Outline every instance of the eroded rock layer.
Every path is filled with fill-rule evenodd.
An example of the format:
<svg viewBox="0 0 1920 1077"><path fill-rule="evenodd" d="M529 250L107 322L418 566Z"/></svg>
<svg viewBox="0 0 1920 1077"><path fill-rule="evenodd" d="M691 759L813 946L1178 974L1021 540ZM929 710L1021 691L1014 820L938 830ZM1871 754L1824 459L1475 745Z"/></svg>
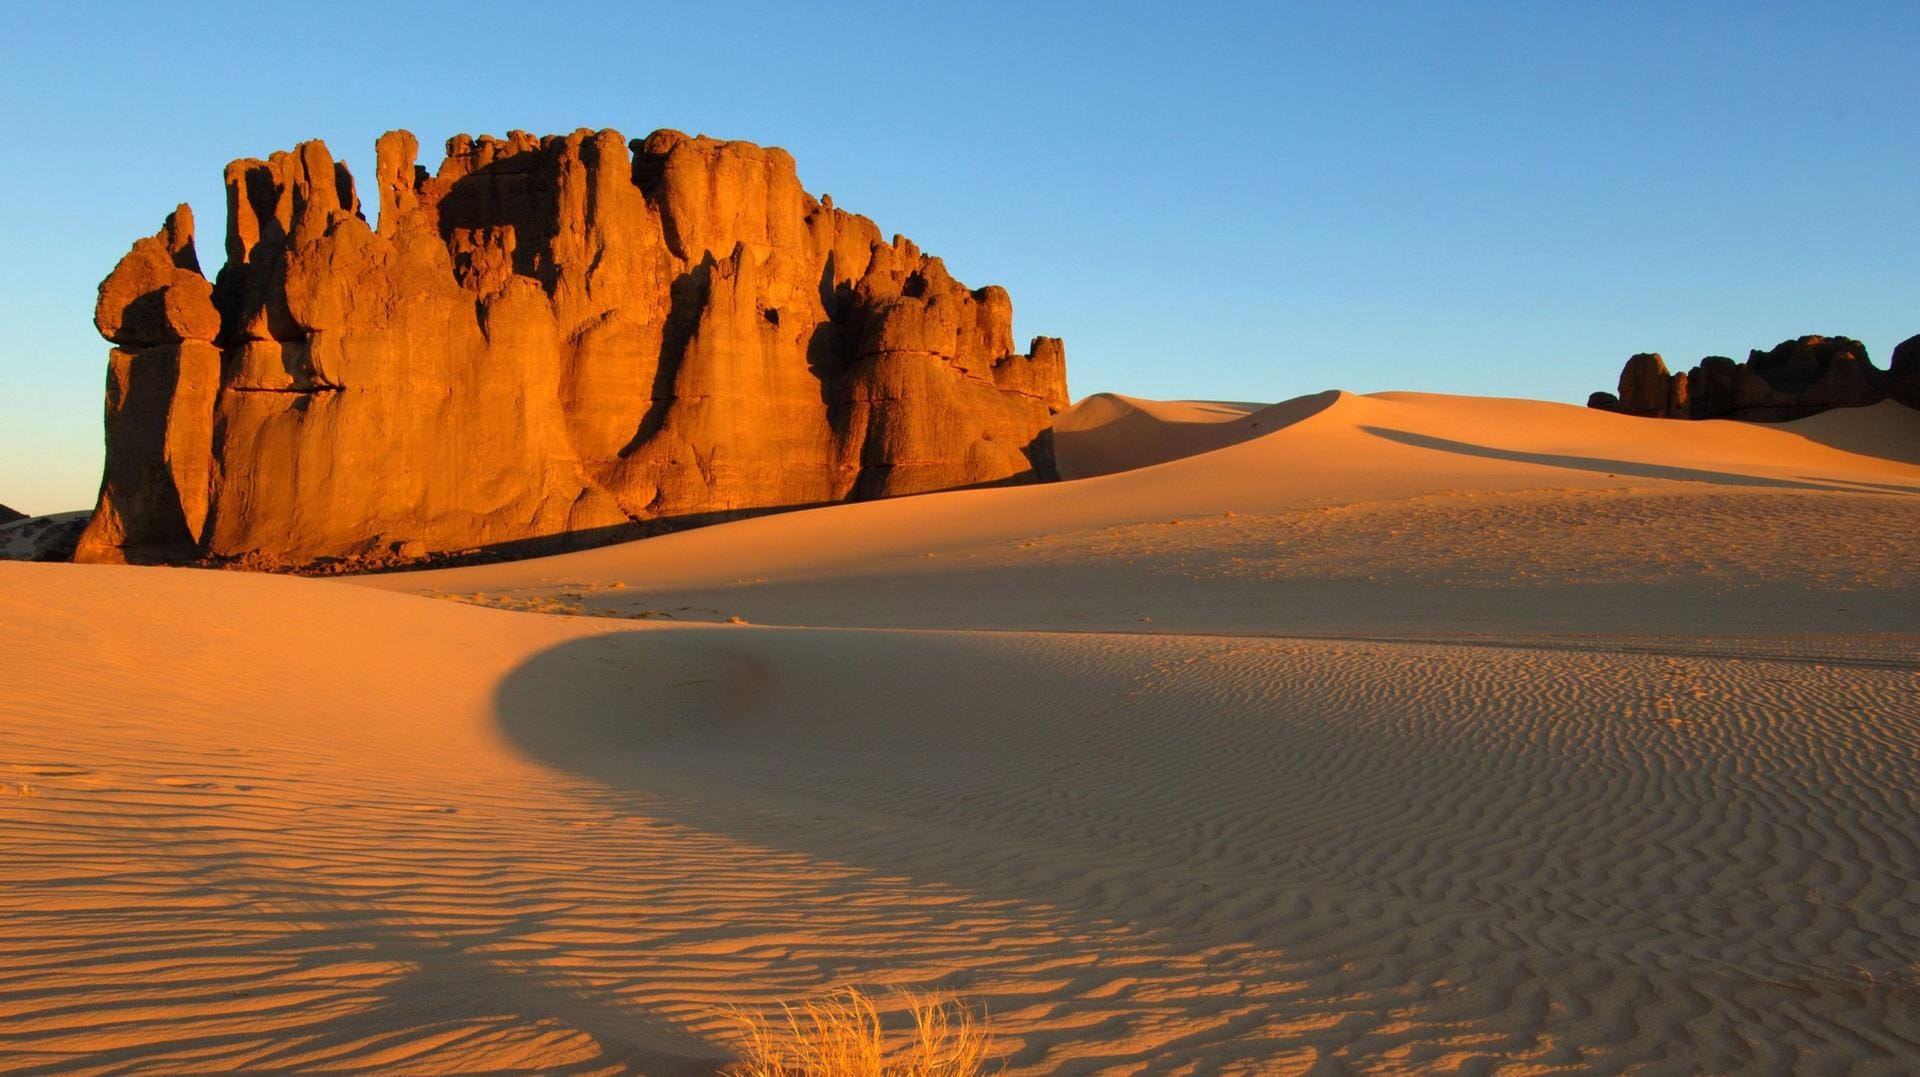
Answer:
<svg viewBox="0 0 1920 1077"><path fill-rule="evenodd" d="M1589 406L1638 416L1697 419L1730 418L1760 421L1789 421L1833 408L1867 406L1890 398L1920 408L1920 335L1897 345L1888 370L1873 365L1863 344L1846 337L1806 336L1783 342L1766 351L1752 350L1744 364L1722 356L1707 356L1692 370L1670 373L1659 353L1632 355L1621 372L1617 393L1596 392L1589 397Z"/></svg>
<svg viewBox="0 0 1920 1077"><path fill-rule="evenodd" d="M187 206L130 251L101 286L95 324L110 341L106 466L98 507L76 557L87 561L236 561L267 567L376 564L455 551L554 548L754 510L1053 477L1048 424L1067 401L1062 343L1037 337L1024 355L1013 348L1011 299L998 286L969 290L913 244L802 190L786 151L661 131L630 144L615 130L561 136L453 137L435 174L419 166L414 136L390 131L377 142L377 230L365 221L353 178L319 141L227 167L226 263L211 285L200 273Z"/></svg>

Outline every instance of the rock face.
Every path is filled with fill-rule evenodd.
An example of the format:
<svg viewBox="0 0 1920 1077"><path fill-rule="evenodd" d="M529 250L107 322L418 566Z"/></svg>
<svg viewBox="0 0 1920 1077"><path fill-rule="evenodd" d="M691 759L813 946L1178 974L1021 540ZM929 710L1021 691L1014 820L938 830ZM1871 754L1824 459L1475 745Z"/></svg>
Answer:
<svg viewBox="0 0 1920 1077"><path fill-rule="evenodd" d="M1907 339L1896 346L1890 358L1888 372L1890 376L1889 397L1909 407L1920 408L1920 334Z"/></svg>
<svg viewBox="0 0 1920 1077"><path fill-rule="evenodd" d="M1686 383L1684 375L1677 379L1668 372L1662 356L1657 353L1641 353L1630 357L1618 381L1618 409L1628 414L1647 416L1670 416L1686 408Z"/></svg>
<svg viewBox="0 0 1920 1077"><path fill-rule="evenodd" d="M1906 377L1920 373L1920 334L1907 339L1896 346L1890 359L1889 373L1895 377Z"/></svg>
<svg viewBox="0 0 1920 1077"><path fill-rule="evenodd" d="M1786 421L1838 407L1866 406L1889 398L1920 407L1920 335L1897 345L1889 371L1874 366L1861 342L1842 337L1806 336L1781 343L1768 351L1752 350L1744 364L1722 356L1708 356L1690 371L1670 375L1660 355L1648 353L1631 356L1621 374L1617 394L1593 393L1588 406L1638 416L1699 419L1730 418L1758 421Z"/></svg>
<svg viewBox="0 0 1920 1077"><path fill-rule="evenodd" d="M198 269L190 212L182 205L155 236L139 240L101 286L95 324L110 341L106 465L100 499L77 560L243 562L263 567L368 565L478 547L534 552L763 509L1052 477L1049 418L1068 403L1060 341L1036 337L1025 355L1013 350L1010 297L998 287L969 290L910 242L804 192L785 151L662 131L630 144L615 131L579 131L567 136L454 137L434 175L416 164L416 138L398 130L377 141L377 229L365 222L353 179L320 142L227 166L226 264L210 286Z"/></svg>

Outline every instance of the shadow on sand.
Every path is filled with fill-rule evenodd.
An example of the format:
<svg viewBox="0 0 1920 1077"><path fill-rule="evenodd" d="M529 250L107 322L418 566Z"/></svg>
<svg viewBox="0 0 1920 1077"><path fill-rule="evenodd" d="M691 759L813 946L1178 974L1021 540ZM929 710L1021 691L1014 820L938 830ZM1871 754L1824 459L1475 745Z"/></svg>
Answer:
<svg viewBox="0 0 1920 1077"><path fill-rule="evenodd" d="M567 641L527 658L495 687L495 719L511 744L560 775L579 776L606 811L668 821L673 843L597 843L593 853L611 878L696 842L716 849L684 883L634 910L648 946L676 965L698 964L704 991L723 997L777 979L792 987L881 980L958 992L993 1013L1037 1015L1011 1065L1059 1070L1065 1057L1157 1073L1176 1055L1205 1060L1204 1072L1274 1072L1281 1058L1303 1072L1344 1072L1379 1060L1502 1059L1554 1039L1559 1062L1591 1069L1586 1028L1630 1027L1637 1013L1689 1013L1701 979L1641 955L1721 952L1731 945L1790 949L1801 920L1788 917L1761 931L1672 915L1761 885L1742 851L1757 788L1739 772L1676 764L1666 727L1566 713L1553 683L1508 706L1513 734L1471 735L1485 703L1421 661L1399 678L1369 678L1340 644L1296 660L1298 641L1007 633L690 627L639 628ZM1691 867L1696 855L1643 837L1675 827L1728 830L1726 841L1706 840L1694 880L1652 904L1589 900L1579 879L1541 868L1544 854L1609 878L1661 848ZM1798 995L1741 973L1724 997L1732 1027L1762 1029ZM1630 1007L1583 1026L1557 1016L1576 995L1542 987L1612 976ZM1779 831L1804 837L1806 857L1857 810L1841 800L1814 800ZM1638 800L1591 778L1622 758L1677 786L1674 795ZM1685 1043L1691 1069L1739 1069L1745 1055L1721 1053L1678 1023L1651 1041ZM1460 667L1512 661L1481 675L1498 692L1535 661L1487 653ZM655 974L640 972L608 990L665 999ZM1246 680L1210 665L1247 654ZM1570 923L1582 934L1576 953L1555 942ZM694 936L666 921L696 912Z"/></svg>
<svg viewBox="0 0 1920 1077"><path fill-rule="evenodd" d="M443 569L523 560L593 549L688 530L761 517L868 501L962 491L1022 486L1058 481L1050 472L1045 475L1029 472L996 480L884 498L852 495L842 500L804 502L657 517L622 524L569 531L490 544L463 550L438 553L415 559L323 558L290 570L302 575L370 575Z"/></svg>
<svg viewBox="0 0 1920 1077"><path fill-rule="evenodd" d="M699 909L710 930L757 937L801 907L784 887L832 887L831 906L812 905L802 934L781 939L799 969L839 982L890 981L955 992L996 1014L1033 1005L1040 982L1051 1005L1085 1005L1093 1025L1069 1032L1102 1040L1108 1062L1150 1065L1164 1048L1150 1039L1130 1046L1124 1013L1187 1007L1204 1014L1210 992L1234 992L1251 977L1336 978L1338 957L1299 923L1303 883L1262 868L1214 873L1191 843L1190 819L1157 807L1133 826L1143 784L1174 796L1197 776L1138 747L1086 757L1100 775L1082 785L1067 776L1087 717L1128 718L1127 704L990 635L689 626L610 633L563 643L528 659L496 688L496 718L510 742L537 762L599 783L610 811L642 811L733 850L703 884L674 899ZM1311 986L1289 990L1220 1024L1212 1051L1255 1067L1298 1047L1279 1016L1366 1008ZM1187 1003L1131 999L1134 981L1149 985L1177 979L1200 985ZM1228 798L1260 796L1269 775L1252 769L1207 779ZM1229 942L1204 927L1224 904L1245 912ZM1049 1047L1041 1036L1014 1053L1012 1065L1041 1064ZM793 974L756 965L730 974L707 958L721 978ZM977 686L995 684L997 704L982 710ZM1386 931L1371 919L1342 942ZM629 851L602 849L612 870Z"/></svg>
<svg viewBox="0 0 1920 1077"><path fill-rule="evenodd" d="M1867 492L1920 493L1920 488L1803 476L1793 479L1778 478L1599 457L1526 452L1452 440L1401 430L1364 425L1359 429L1373 436L1404 445L1468 456L1633 477L1699 482L1731 486L1860 493Z"/></svg>
<svg viewBox="0 0 1920 1077"><path fill-rule="evenodd" d="M1189 410L1221 417L1214 421L1169 420L1115 394L1097 394L1077 404L1073 423L1055 430L1054 449L1063 479L1085 478L1132 470L1221 449L1267 435L1313 418L1334 406L1344 396L1340 390L1328 390L1269 405L1242 404L1223 402L1190 402Z"/></svg>

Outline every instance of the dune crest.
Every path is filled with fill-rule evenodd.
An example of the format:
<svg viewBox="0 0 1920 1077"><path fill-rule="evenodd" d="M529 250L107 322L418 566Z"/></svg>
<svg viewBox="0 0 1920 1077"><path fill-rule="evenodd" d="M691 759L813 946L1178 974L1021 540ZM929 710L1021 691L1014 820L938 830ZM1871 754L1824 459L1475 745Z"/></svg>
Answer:
<svg viewBox="0 0 1920 1077"><path fill-rule="evenodd" d="M1053 427L1056 462L1061 478L1074 479L1130 470L1206 452L1274 432L1333 406L1344 394L1336 389L1272 405L1218 402L1160 402L1107 393L1093 394L1055 417Z"/></svg>

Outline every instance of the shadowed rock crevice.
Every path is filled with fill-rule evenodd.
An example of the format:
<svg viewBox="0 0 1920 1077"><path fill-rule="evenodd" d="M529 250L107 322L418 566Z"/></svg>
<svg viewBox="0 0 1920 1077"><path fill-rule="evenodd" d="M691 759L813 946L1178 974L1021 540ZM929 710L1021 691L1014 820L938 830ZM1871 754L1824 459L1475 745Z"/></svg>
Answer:
<svg viewBox="0 0 1920 1077"><path fill-rule="evenodd" d="M420 167L413 135L390 131L376 143L377 231L363 216L353 178L320 141L227 166L227 262L211 285L200 272L185 206L126 256L103 285L96 324L115 345L102 493L78 560L243 563L265 568L372 565L574 534L618 533L651 519L689 520L776 507L1055 477L1045 431L1066 400L1064 348L1050 337L1014 352L1011 301L1000 287L967 288L909 241L805 193L785 151L662 130L630 143L617 132L581 130L562 136L453 137L436 172Z"/></svg>
<svg viewBox="0 0 1920 1077"><path fill-rule="evenodd" d="M632 440L620 453L624 459L658 434L676 397L674 387L701 310L707 304L711 272L716 263L710 257L674 279L670 287L668 312L662 322L660 347L648 399L648 407Z"/></svg>

